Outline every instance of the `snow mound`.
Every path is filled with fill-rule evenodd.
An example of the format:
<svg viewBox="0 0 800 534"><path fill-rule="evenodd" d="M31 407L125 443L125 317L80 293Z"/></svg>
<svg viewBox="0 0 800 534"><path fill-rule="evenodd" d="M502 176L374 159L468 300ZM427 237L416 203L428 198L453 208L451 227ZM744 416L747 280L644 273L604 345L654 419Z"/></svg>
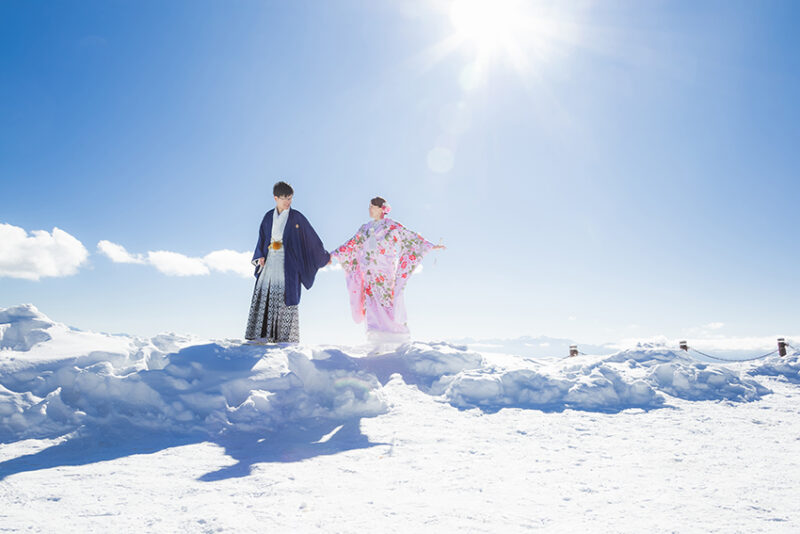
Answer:
<svg viewBox="0 0 800 534"><path fill-rule="evenodd" d="M309 354L298 349L213 343L191 346L167 356L163 369L141 370L122 375L117 374L112 361L90 362L86 366L66 365L49 373L41 380L26 380L15 375L0 377L4 388L0 393L0 441L62 435L85 426L130 427L152 431L179 433L203 432L213 434L232 428L244 431L265 431L296 420L319 418L336 420L377 415L386 410L376 377L358 371L338 368L319 368ZM10 384L30 384L34 391L15 393Z"/></svg>
<svg viewBox="0 0 800 534"><path fill-rule="evenodd" d="M467 347L445 343L408 343L389 353L365 356L334 347L316 348L288 345L246 345L237 340L212 341L166 333L147 339L78 331L54 322L29 305L0 310L2 320L0 362L0 442L29 438L55 437L84 428L136 429L161 433L204 433L212 435L231 430L260 433L305 420L343 421L379 415L388 409L381 386L399 374L406 383L459 408L477 407L489 411L510 407L554 410L573 409L612 412L633 408L651 409L663 406L670 399L752 402L771 391L733 368L693 361L686 353L649 345L602 356L584 356L544 362L470 351ZM749 372L798 378L800 353L791 357L767 362Z"/></svg>
<svg viewBox="0 0 800 534"><path fill-rule="evenodd" d="M638 365L649 366L654 366L663 363L679 363L689 365L696 363L696 361L690 357L683 351L676 351L670 350L664 347L649 343L643 343L638 345L635 349L625 349L604 357L598 361L612 363L624 363L632 367L631 361Z"/></svg>
<svg viewBox="0 0 800 534"><path fill-rule="evenodd" d="M587 366L577 370L533 369L512 370L501 373L491 371L465 372L455 377L445 390L445 397L454 405L461 408L476 407L491 408L514 407L558 410L569 408L586 410L617 411L629 408L651 408L661 406L665 400L646 381L628 378L610 366L602 366L591 368Z"/></svg>
<svg viewBox="0 0 800 534"><path fill-rule="evenodd" d="M793 383L800 384L800 351L795 350L792 354L788 354L785 357L775 356L765 359L762 363L754 365L749 371L749 374L776 377L781 377L786 380Z"/></svg>
<svg viewBox="0 0 800 534"><path fill-rule="evenodd" d="M408 369L419 378L439 379L447 375L453 375L466 370L481 368L484 362L481 355L475 352L468 351L466 347L441 342L427 343L416 342L401 346L397 351L398 356L405 361Z"/></svg>
<svg viewBox="0 0 800 534"><path fill-rule="evenodd" d="M81 367L105 361L111 362L118 371L125 368L132 370L146 368L150 357L156 358L164 353L153 344L155 340L140 339L122 335L112 335L81 331L53 321L29 304L0 310L0 376L16 375L17 380L26 376L23 371L28 370L28 381L56 370L71 362ZM187 337L173 336L173 346L183 346L197 341Z"/></svg>
<svg viewBox="0 0 800 534"><path fill-rule="evenodd" d="M187 336L166 333L147 339L79 331L51 321L32 306L20 306L0 310L2 320L0 362L0 442L29 438L55 437L86 427L126 428L175 433L218 433L226 430L261 431L307 418L339 420L376 415L387 410L376 376L359 369L348 356L336 358L299 347L244 345L237 341L202 342Z"/></svg>
<svg viewBox="0 0 800 534"><path fill-rule="evenodd" d="M0 349L9 349L19 351L27 351L37 344L51 340L51 335L46 331L55 324L45 316L32 304L26 304L6 309L0 310Z"/></svg>
<svg viewBox="0 0 800 534"><path fill-rule="evenodd" d="M721 366L712 366L702 363L696 363L692 365L686 365L672 362L657 365L649 373L649 381L662 391L676 397L688 400L727 400L745 402L757 400L772 391L753 380L742 377L740 373Z"/></svg>
<svg viewBox="0 0 800 534"><path fill-rule="evenodd" d="M484 367L484 359L479 353L468 351L468 347L441 342L414 342L401 345L393 352L354 358L346 357L351 359L354 366L376 376L382 384L387 383L395 373L401 375L406 384L415 385L425 392L437 395L441 393L440 382L451 378L458 373L467 370Z"/></svg>
<svg viewBox="0 0 800 534"><path fill-rule="evenodd" d="M743 377L741 373L724 367L697 362L682 353L656 347L643 346L632 350L626 350L607 356L585 356L567 359L527 369L483 369L459 373L442 386L444 397L452 404L461 408L477 407L495 409L506 407L537 408L551 410L573 409L615 412L630 408L657 408L666 402L665 394L686 400L724 400L746 402L757 400L771 391L754 380Z"/></svg>
<svg viewBox="0 0 800 534"><path fill-rule="evenodd" d="M636 350L626 350L608 357L607 361L622 362L631 367L640 367L647 370L646 381L658 390L678 398L695 401L706 400L725 400L743 402L755 401L772 392L754 380L744 377L742 373L724 366L695 361L683 351L675 351L662 348L647 348Z"/></svg>

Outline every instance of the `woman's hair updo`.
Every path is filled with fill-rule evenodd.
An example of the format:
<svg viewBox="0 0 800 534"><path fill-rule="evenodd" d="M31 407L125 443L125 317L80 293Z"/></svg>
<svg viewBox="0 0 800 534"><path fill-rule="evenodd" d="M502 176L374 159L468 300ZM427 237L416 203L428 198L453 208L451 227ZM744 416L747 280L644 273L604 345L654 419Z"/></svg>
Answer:
<svg viewBox="0 0 800 534"><path fill-rule="evenodd" d="M371 199L371 204L377 207L382 208L386 202L386 200L381 197L376 197Z"/></svg>

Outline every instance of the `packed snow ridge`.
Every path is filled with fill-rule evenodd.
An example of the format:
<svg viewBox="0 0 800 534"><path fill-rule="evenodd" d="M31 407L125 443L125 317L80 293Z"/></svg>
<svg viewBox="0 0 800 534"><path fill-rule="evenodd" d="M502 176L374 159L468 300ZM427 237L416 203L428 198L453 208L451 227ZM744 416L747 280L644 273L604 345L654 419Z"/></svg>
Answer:
<svg viewBox="0 0 800 534"><path fill-rule="evenodd" d="M633 408L656 409L676 400L752 402L771 392L752 377L760 375L779 376L800 383L800 352L783 359L776 357L749 367L709 365L659 346L642 346L610 355L541 360L477 353L464 346L442 343L409 343L388 354L370 355L344 347L288 345L247 345L238 340L210 341L167 333L148 339L79 331L51 320L30 304L0 310L0 442L61 436L85 428L109 427L159 432L216 434L227 431L264 432L306 420L344 421L379 415L390 409L381 388L390 380L401 380L457 408L491 411L510 407L554 411L569 409L614 412Z"/></svg>

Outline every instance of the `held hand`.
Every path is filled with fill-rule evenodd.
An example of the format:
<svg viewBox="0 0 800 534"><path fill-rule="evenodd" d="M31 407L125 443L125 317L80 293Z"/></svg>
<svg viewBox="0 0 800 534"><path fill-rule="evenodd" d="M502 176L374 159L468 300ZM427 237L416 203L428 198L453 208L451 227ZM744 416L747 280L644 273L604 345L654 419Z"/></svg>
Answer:
<svg viewBox="0 0 800 534"><path fill-rule="evenodd" d="M261 257L263 258L258 258L258 263L259 267L263 267L265 263L265 258Z"/></svg>

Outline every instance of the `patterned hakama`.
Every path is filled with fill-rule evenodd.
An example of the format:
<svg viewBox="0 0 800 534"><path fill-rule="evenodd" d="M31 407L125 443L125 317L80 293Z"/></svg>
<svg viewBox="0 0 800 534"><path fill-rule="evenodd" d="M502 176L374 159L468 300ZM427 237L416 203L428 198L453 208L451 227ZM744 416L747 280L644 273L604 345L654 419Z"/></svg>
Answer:
<svg viewBox="0 0 800 534"><path fill-rule="evenodd" d="M285 291L284 264L285 248L278 250L269 250L265 265L260 274L255 285L245 336L249 340L256 340L269 343L290 342L295 343L299 342L299 320L298 305L286 306L284 297Z"/></svg>

